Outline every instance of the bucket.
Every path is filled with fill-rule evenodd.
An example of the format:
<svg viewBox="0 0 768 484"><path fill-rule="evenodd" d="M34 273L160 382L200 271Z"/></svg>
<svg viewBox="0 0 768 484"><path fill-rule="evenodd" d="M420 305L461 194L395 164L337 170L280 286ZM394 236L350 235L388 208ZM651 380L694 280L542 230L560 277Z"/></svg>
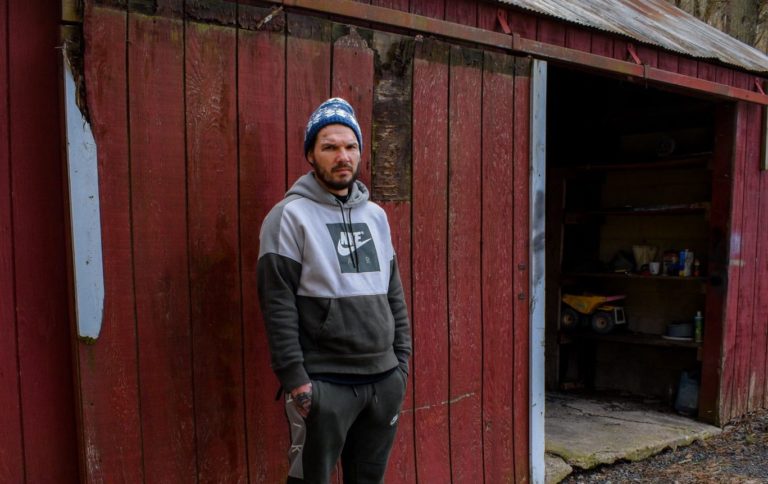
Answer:
<svg viewBox="0 0 768 484"><path fill-rule="evenodd" d="M698 409L698 400L699 384L697 379L692 375L685 371L681 373L679 382L677 396L675 404L675 410L679 413L688 416L696 416Z"/></svg>

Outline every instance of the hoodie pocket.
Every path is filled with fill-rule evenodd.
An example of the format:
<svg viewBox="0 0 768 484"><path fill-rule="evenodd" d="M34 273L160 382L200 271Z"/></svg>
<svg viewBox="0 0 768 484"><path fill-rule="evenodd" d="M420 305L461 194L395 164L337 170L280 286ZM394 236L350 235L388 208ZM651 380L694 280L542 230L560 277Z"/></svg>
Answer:
<svg viewBox="0 0 768 484"><path fill-rule="evenodd" d="M334 321L338 316L338 303L336 299L332 298L329 301L328 307L325 318L322 321L318 327L315 335L313 336L318 340L323 339L324 335L327 333L329 328L332 327Z"/></svg>

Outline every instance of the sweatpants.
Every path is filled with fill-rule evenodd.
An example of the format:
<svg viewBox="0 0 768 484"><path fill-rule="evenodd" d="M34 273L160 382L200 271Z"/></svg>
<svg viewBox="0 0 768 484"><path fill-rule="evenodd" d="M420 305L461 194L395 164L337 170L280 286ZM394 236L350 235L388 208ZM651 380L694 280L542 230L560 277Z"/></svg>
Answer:
<svg viewBox="0 0 768 484"><path fill-rule="evenodd" d="M405 374L398 368L383 380L372 384L356 385L344 385L321 381L312 380L312 405L306 420L299 414L289 394L286 398L286 410L291 430L290 464L288 482L328 484L332 472L337 462L341 458L344 483L364 484L382 482L395 435L406 386Z"/></svg>

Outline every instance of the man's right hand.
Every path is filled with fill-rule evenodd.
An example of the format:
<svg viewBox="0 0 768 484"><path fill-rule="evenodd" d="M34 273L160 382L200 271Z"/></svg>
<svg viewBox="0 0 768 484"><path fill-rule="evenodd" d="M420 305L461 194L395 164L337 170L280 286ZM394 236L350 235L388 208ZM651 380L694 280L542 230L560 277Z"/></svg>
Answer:
<svg viewBox="0 0 768 484"><path fill-rule="evenodd" d="M312 405L312 383L307 383L296 388L290 391L293 402L302 418L307 418Z"/></svg>

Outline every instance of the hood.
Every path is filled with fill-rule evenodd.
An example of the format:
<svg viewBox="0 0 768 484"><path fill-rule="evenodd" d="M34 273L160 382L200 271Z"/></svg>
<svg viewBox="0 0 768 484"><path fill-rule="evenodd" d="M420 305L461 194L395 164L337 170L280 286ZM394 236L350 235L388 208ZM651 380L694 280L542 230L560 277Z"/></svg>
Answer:
<svg viewBox="0 0 768 484"><path fill-rule="evenodd" d="M339 203L338 199L324 188L316 179L312 170L298 179L285 195L286 198L295 195L310 199L318 203L335 206L338 207ZM349 207L354 207L363 204L369 200L369 193L367 188L361 181L356 180L350 189L350 196L344 206Z"/></svg>

